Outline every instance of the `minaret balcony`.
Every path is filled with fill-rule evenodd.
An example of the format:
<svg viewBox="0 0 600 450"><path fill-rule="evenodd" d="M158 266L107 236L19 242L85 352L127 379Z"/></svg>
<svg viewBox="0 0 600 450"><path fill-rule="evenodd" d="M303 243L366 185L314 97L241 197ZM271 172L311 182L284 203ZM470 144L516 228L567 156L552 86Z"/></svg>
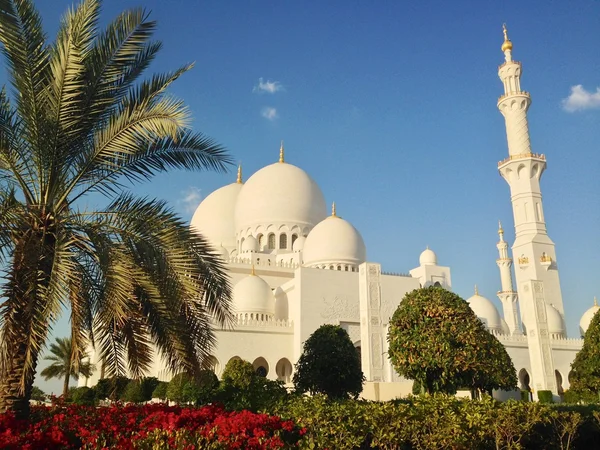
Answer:
<svg viewBox="0 0 600 450"><path fill-rule="evenodd" d="M517 258L517 262L518 264L521 269L526 269L529 265L529 258L525 256Z"/></svg>
<svg viewBox="0 0 600 450"><path fill-rule="evenodd" d="M526 153L517 154L515 155L511 155L507 158L503 160L498 162L498 166L499 168L506 163L507 163L514 160L524 159L528 158L540 161L546 161L546 158L544 154L539 154L530 152L526 152Z"/></svg>
<svg viewBox="0 0 600 450"><path fill-rule="evenodd" d="M509 92L502 95L498 98L498 103L499 103L504 99L508 97L516 96L520 96L524 97L531 98L531 96L529 92L525 91L515 91L513 92Z"/></svg>
<svg viewBox="0 0 600 450"><path fill-rule="evenodd" d="M552 264L553 263L553 259L549 256L545 255L542 255L540 259L540 265L548 270Z"/></svg>

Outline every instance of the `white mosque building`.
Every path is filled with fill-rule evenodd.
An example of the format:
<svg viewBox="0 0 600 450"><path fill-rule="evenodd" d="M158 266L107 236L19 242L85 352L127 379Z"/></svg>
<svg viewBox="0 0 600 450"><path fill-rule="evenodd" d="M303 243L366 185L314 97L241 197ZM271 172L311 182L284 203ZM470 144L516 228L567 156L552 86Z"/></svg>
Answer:
<svg viewBox="0 0 600 450"><path fill-rule="evenodd" d="M329 214L320 187L303 169L286 162L282 143L278 161L259 170L243 183L240 167L236 182L216 190L200 203L190 223L212 242L225 260L232 284L236 323L233 329L216 331L217 343L211 363L218 376L230 359L239 358L251 361L256 369L270 378L290 382L305 340L322 324L336 324L345 329L360 352L366 382L363 396L372 399L386 399L409 393L412 384L395 373L387 357L387 324L406 292L433 285L452 290L450 267L441 266L433 249L424 249L419 258L419 266L404 274L385 273L379 263L368 261L366 245L357 229L335 212L335 203ZM505 31L502 49L505 59L498 72L505 91L498 101L498 107L505 119L509 153L506 159L498 163L498 170L510 187L516 237L511 250L500 225L497 263L500 273L498 296L502 304L502 312L476 291L467 301L475 313L506 348L518 373L520 388L534 391L550 390L557 396L569 387L570 365L582 345L582 338L567 338L555 246L547 233L539 181L546 167L546 156L532 152L526 116L532 97L520 87L522 64L512 59L512 45ZM583 335L599 306L595 305L581 317L580 327ZM152 375L168 381L171 376L160 361L155 361ZM79 383L94 385L99 375L98 371L93 377Z"/></svg>

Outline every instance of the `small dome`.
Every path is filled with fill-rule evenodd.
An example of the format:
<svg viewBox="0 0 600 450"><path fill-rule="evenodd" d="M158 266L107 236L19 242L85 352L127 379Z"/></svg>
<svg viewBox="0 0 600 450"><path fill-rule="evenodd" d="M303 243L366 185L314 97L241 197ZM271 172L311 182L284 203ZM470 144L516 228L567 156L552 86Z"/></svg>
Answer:
<svg viewBox="0 0 600 450"><path fill-rule="evenodd" d="M436 254L432 250L427 247L421 254L419 260L421 266L428 265L437 265L437 258Z"/></svg>
<svg viewBox="0 0 600 450"><path fill-rule="evenodd" d="M478 294L477 289L474 295L466 300L477 317L485 324L488 329L500 332L503 332L502 319L495 305L488 299Z"/></svg>
<svg viewBox="0 0 600 450"><path fill-rule="evenodd" d="M237 231L242 231L242 236L247 229L260 225L267 226L271 224L285 224L289 227L297 226L301 228L314 226L326 217L326 208L323 195L318 185L305 171L293 165L283 162L279 162L265 167L258 171L247 180L239 195L235 210L235 226Z"/></svg>
<svg viewBox="0 0 600 450"><path fill-rule="evenodd" d="M560 312L552 305L546 305L548 329L549 334L559 334L564 336L566 334L566 330L563 318Z"/></svg>
<svg viewBox="0 0 600 450"><path fill-rule="evenodd" d="M299 236L295 241L293 245L293 252L299 252L303 250L306 241L306 237L302 236Z"/></svg>
<svg viewBox="0 0 600 450"><path fill-rule="evenodd" d="M239 183L232 183L213 192L203 200L197 208L192 218L190 226L199 232L215 246L223 246L227 248L235 248L236 242L234 220L234 212L237 199L242 188L243 184Z"/></svg>
<svg viewBox="0 0 600 450"><path fill-rule="evenodd" d="M259 249L258 240L257 242L256 238L250 235L251 236L246 237L243 242L241 248L241 252L244 253L253 252L257 252Z"/></svg>
<svg viewBox="0 0 600 450"><path fill-rule="evenodd" d="M322 264L340 264L356 266L366 261L366 248L363 240L359 232L347 221L341 218L336 215L332 215L315 226L306 239L303 250L303 256L304 264L310 266L314 266Z"/></svg>
<svg viewBox="0 0 600 450"><path fill-rule="evenodd" d="M217 247L217 251L221 257L224 261L228 261L230 257L230 254L228 250L222 246L218 246L220 247Z"/></svg>
<svg viewBox="0 0 600 450"><path fill-rule="evenodd" d="M246 314L265 315L271 318L275 313L275 297L268 283L260 277L253 274L238 282L234 287L232 294L234 310L237 315Z"/></svg>
<svg viewBox="0 0 600 450"><path fill-rule="evenodd" d="M593 306L586 311L582 316L579 323L581 336L584 336L593 318L596 313L600 308L595 302Z"/></svg>

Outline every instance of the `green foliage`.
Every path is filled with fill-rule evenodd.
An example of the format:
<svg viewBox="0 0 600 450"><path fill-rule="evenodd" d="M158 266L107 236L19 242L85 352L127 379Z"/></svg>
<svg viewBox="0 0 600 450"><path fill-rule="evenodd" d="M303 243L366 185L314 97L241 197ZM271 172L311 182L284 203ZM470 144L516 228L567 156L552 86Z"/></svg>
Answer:
<svg viewBox="0 0 600 450"><path fill-rule="evenodd" d="M166 398L171 401L179 403L184 403L183 389L187 382L191 380L191 376L185 373L181 373L175 375L171 380L168 385L166 393Z"/></svg>
<svg viewBox="0 0 600 450"><path fill-rule="evenodd" d="M166 392L166 398L177 403L190 403L199 405L210 402L216 394L216 391L219 385L219 381L215 374L210 370L204 369L199 372L198 376L194 377L188 374L177 374L169 383Z"/></svg>
<svg viewBox="0 0 600 450"><path fill-rule="evenodd" d="M39 387L35 386L32 387L31 399L34 400L42 402L46 400L46 395Z"/></svg>
<svg viewBox="0 0 600 450"><path fill-rule="evenodd" d="M537 392L538 400L541 403L554 403L552 391L548 390L540 390Z"/></svg>
<svg viewBox="0 0 600 450"><path fill-rule="evenodd" d="M83 387L79 387L74 389L70 397L72 402L79 405L83 405L92 406L96 404L96 398L95 389L87 387Z"/></svg>
<svg viewBox="0 0 600 450"><path fill-rule="evenodd" d="M95 387L97 401L108 399L114 401L122 399L126 388L130 381L127 377L114 377L102 379L99 380Z"/></svg>
<svg viewBox="0 0 600 450"><path fill-rule="evenodd" d="M144 377L141 381L142 392L144 401L150 401L153 397L153 393L159 383L158 379L155 377Z"/></svg>
<svg viewBox="0 0 600 450"><path fill-rule="evenodd" d="M531 400L530 396L530 392L526 390L522 390L521 389L520 394L521 401L523 401L527 402Z"/></svg>
<svg viewBox="0 0 600 450"><path fill-rule="evenodd" d="M516 371L511 360L502 344L489 332L475 315L466 301L453 293L438 287L427 287L407 293L392 317L388 333L389 357L397 372L405 377L419 381L429 393L438 392L455 393L458 387L468 387L474 391L490 392L494 389L514 390L517 385Z"/></svg>
<svg viewBox="0 0 600 450"><path fill-rule="evenodd" d="M349 450L373 448L383 450L418 449L489 450L496 449L581 449L596 448L600 438L600 409L584 408L574 409L561 406L517 401L498 402L488 396L483 396L481 400L469 400L441 394L430 395L426 394L400 401L384 402L373 402L349 400L333 401L324 396L317 395L312 397L290 397L288 401L278 404L272 412L284 418L295 419L299 426L306 428L307 432L300 445L301 449L332 449Z"/></svg>
<svg viewBox="0 0 600 450"><path fill-rule="evenodd" d="M141 403L146 401L143 388L142 381L136 380L130 380L125 389L121 398L123 401L133 403Z"/></svg>
<svg viewBox="0 0 600 450"><path fill-rule="evenodd" d="M415 380L413 381L412 390L412 394L415 395L420 395L422 392L422 387L421 383L417 380Z"/></svg>
<svg viewBox="0 0 600 450"><path fill-rule="evenodd" d="M159 381L157 385L152 394L151 398L156 398L164 401L165 400L167 399L167 395L168 383L166 382Z"/></svg>
<svg viewBox="0 0 600 450"><path fill-rule="evenodd" d="M577 390L569 389L564 392L563 398L563 402L570 404L581 404L600 403L600 399L598 394L587 390Z"/></svg>
<svg viewBox="0 0 600 450"><path fill-rule="evenodd" d="M247 361L237 359L228 361L221 378L221 382L215 395L215 401L222 404L228 409L233 410L270 411L274 405L286 399L289 396L282 382L270 380L259 375L254 370L252 364Z"/></svg>
<svg viewBox="0 0 600 450"><path fill-rule="evenodd" d="M362 385L365 379L361 369L361 363L360 358L347 332L339 326L331 325L322 325L304 343L303 352L298 361L293 380L296 390L300 393L309 392L313 394L324 394L332 398L341 399L349 396L358 397L362 389Z"/></svg>
<svg viewBox="0 0 600 450"><path fill-rule="evenodd" d="M582 348L577 354L571 366L572 369L569 377L570 385L570 390L582 394L588 392L596 394L596 402L600 393L600 314L596 313L593 317L585 334Z"/></svg>

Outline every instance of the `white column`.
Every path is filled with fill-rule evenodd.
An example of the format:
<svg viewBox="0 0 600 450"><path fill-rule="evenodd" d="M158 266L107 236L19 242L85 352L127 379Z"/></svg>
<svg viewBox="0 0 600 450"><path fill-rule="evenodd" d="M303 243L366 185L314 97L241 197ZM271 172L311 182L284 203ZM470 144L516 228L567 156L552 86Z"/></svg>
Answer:
<svg viewBox="0 0 600 450"><path fill-rule="evenodd" d="M359 266L360 323L361 331L361 340L362 370L367 381L372 381L377 382L384 381L384 343L385 335L381 315L381 268L380 264L364 263Z"/></svg>

